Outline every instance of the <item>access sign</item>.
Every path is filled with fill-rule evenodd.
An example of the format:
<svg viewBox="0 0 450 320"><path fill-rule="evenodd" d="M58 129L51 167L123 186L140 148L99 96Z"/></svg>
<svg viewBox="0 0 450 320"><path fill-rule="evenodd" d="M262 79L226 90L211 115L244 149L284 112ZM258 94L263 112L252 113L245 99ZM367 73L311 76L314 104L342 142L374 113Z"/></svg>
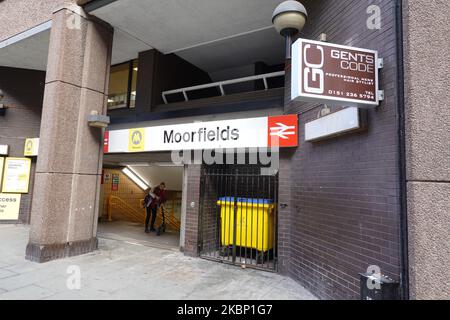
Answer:
<svg viewBox="0 0 450 320"><path fill-rule="evenodd" d="M104 153L112 153L148 152L163 151L196 150L221 149L246 148L291 147L298 147L298 115L283 115L281 116L202 122L163 126L150 127L138 129L114 130L105 133Z"/></svg>
<svg viewBox="0 0 450 320"><path fill-rule="evenodd" d="M7 220L18 220L19 216L21 198L21 194L8 194L0 193L0 221Z"/></svg>
<svg viewBox="0 0 450 320"><path fill-rule="evenodd" d="M376 107L383 98L383 92L378 89L379 78L378 73L382 65L381 60L378 60L378 51L357 48L303 39L299 39L294 44L292 50L292 73L291 92L292 100L316 102L337 105L364 107Z"/></svg>

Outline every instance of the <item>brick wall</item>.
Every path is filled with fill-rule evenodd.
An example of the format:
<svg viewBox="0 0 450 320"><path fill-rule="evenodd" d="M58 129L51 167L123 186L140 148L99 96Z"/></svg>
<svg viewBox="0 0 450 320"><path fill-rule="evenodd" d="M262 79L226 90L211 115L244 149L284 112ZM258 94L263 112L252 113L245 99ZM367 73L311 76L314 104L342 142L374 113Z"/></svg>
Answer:
<svg viewBox="0 0 450 320"><path fill-rule="evenodd" d="M386 98L379 108L368 112L369 128L363 132L351 134L319 143L304 143L304 126L306 122L316 119L321 106L308 103L290 102L290 67L287 63L285 112L300 114L300 147L292 154L282 153L280 180L280 203L285 202L289 206L285 209L280 208L280 259L283 273L288 274L304 285L320 298L329 299L359 299L359 272L366 272L369 265L379 265L382 272L397 280L400 276L399 197L398 140L396 93L397 70L396 61L395 1L386 0L372 1L357 1L353 0L335 1L330 0L316 1L303 1L309 13L309 19L303 37L317 39L320 33L327 33L329 42L378 50L385 63L379 84L385 91ZM366 10L370 4L378 4L382 11L382 30L369 30L366 26L367 15Z"/></svg>
<svg viewBox="0 0 450 320"><path fill-rule="evenodd" d="M278 198L279 207L278 211L278 269L281 274L289 274L291 239L291 188L291 169L290 162L293 151L284 149L280 153L279 185Z"/></svg>
<svg viewBox="0 0 450 320"><path fill-rule="evenodd" d="M4 144L9 145L9 156L14 157L24 157L24 144L26 138L39 137L45 74L44 72L21 69L17 69L0 67L0 88L6 97L0 102L8 106L5 116L0 116L0 144ZM34 184L34 176L36 160L37 159L33 158L30 179L30 186L29 193L22 195L19 217L19 222L27 224L30 220L31 202Z"/></svg>
<svg viewBox="0 0 450 320"><path fill-rule="evenodd" d="M101 193L99 217L105 217L107 214L107 208L108 196L112 195L118 197L127 203L130 207L144 215L145 211L141 206L141 201L145 196L145 192L140 188L124 174L121 170L117 169L104 169L104 175L109 174L110 178L101 186ZM112 214L113 220L126 220L126 216L123 216L120 212L120 208L113 208ZM112 191L112 180L113 174L119 175L119 182L117 191Z"/></svg>
<svg viewBox="0 0 450 320"><path fill-rule="evenodd" d="M202 179L203 186L200 192L201 197L200 201L201 209L201 213L199 212L201 220L200 224L201 232L202 250L208 252L213 252L219 249L219 231L218 218L220 214L217 204L217 200L220 195L220 191L224 192L224 179L212 176L204 176ZM202 175L205 174L205 166L202 169Z"/></svg>
<svg viewBox="0 0 450 320"><path fill-rule="evenodd" d="M185 230L185 242L184 251L186 255L191 256L198 256L198 226L200 191L200 185L201 165L187 165L185 169L185 174L187 177L187 198ZM192 203L195 206L191 206Z"/></svg>

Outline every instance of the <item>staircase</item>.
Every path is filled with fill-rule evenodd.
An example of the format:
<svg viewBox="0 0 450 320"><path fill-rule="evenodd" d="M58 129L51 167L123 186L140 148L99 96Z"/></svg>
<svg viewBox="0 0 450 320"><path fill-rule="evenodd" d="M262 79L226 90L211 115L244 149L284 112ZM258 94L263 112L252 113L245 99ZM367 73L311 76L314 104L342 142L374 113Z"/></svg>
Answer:
<svg viewBox="0 0 450 320"><path fill-rule="evenodd" d="M121 198L116 196L110 195L107 199L107 217L108 221L119 220L124 220L131 221L136 223L145 224L146 213L146 209L137 210L131 206ZM175 202L171 202L177 200L169 200L166 206L165 216L166 224L167 228L176 231L180 231L181 225L180 221L174 216ZM157 213L157 216L155 224L159 226L162 222L162 214L160 208ZM143 204L143 198L140 203Z"/></svg>

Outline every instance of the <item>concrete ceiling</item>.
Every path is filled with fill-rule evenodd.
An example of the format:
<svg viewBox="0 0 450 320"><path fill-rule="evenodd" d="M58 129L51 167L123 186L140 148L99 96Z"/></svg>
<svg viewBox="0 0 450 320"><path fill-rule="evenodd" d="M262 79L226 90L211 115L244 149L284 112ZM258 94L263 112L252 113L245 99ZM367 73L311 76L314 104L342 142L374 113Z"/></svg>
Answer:
<svg viewBox="0 0 450 320"><path fill-rule="evenodd" d="M281 1L277 0L147 0L117 0L95 10L90 13L110 23L115 29L112 64L115 64L137 58L139 52L155 48L164 53L175 53L206 71L210 73L226 69L253 64L258 61L274 64L282 63L284 51L283 40L271 26L271 15L273 10ZM46 70L50 33L50 29L37 27L36 30L28 30L17 37L16 41L0 45L0 66L5 66L41 70Z"/></svg>
<svg viewBox="0 0 450 320"><path fill-rule="evenodd" d="M210 73L226 69L249 65L259 61L263 61L269 65L273 65L282 63L284 58L284 39L271 28L265 30L233 38L228 40L215 42L196 47L176 53L181 57L202 69Z"/></svg>
<svg viewBox="0 0 450 320"><path fill-rule="evenodd" d="M39 70L46 70L48 54L48 48L50 36L50 30L48 29L35 34L31 34L28 36L21 37L15 41L9 43L4 43L5 46L0 46L0 66Z"/></svg>
<svg viewBox="0 0 450 320"><path fill-rule="evenodd" d="M30 35L13 43L6 45L0 49L0 66L21 68L45 71L47 67L48 52L50 36L50 30L49 29ZM148 50L152 48L129 35L119 30L115 30L113 46L112 63L113 65L136 58L139 52Z"/></svg>
<svg viewBox="0 0 450 320"><path fill-rule="evenodd" d="M144 43L134 38L130 35L120 30L115 29L114 34L112 56L112 65L127 61L134 59L138 57L138 53L144 51L152 49L153 48Z"/></svg>
<svg viewBox="0 0 450 320"><path fill-rule="evenodd" d="M220 70L261 61L271 64L281 63L283 59L283 40L272 27L271 16L274 9L281 1L277 0L183 0L118 0L94 10L90 13L106 21L119 30L148 45L164 53L175 53L208 72ZM134 58L129 55L128 60ZM132 49L128 44L127 48Z"/></svg>

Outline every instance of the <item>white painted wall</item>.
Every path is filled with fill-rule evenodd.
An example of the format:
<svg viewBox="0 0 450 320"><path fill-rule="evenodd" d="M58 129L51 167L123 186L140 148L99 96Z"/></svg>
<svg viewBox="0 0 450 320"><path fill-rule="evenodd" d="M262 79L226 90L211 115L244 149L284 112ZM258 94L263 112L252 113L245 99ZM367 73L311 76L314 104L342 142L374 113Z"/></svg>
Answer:
<svg viewBox="0 0 450 320"><path fill-rule="evenodd" d="M132 166L131 168L137 172L140 176L148 181L153 189L162 182L165 182L167 190L178 191L182 191L183 175L183 167L174 167L152 166Z"/></svg>

